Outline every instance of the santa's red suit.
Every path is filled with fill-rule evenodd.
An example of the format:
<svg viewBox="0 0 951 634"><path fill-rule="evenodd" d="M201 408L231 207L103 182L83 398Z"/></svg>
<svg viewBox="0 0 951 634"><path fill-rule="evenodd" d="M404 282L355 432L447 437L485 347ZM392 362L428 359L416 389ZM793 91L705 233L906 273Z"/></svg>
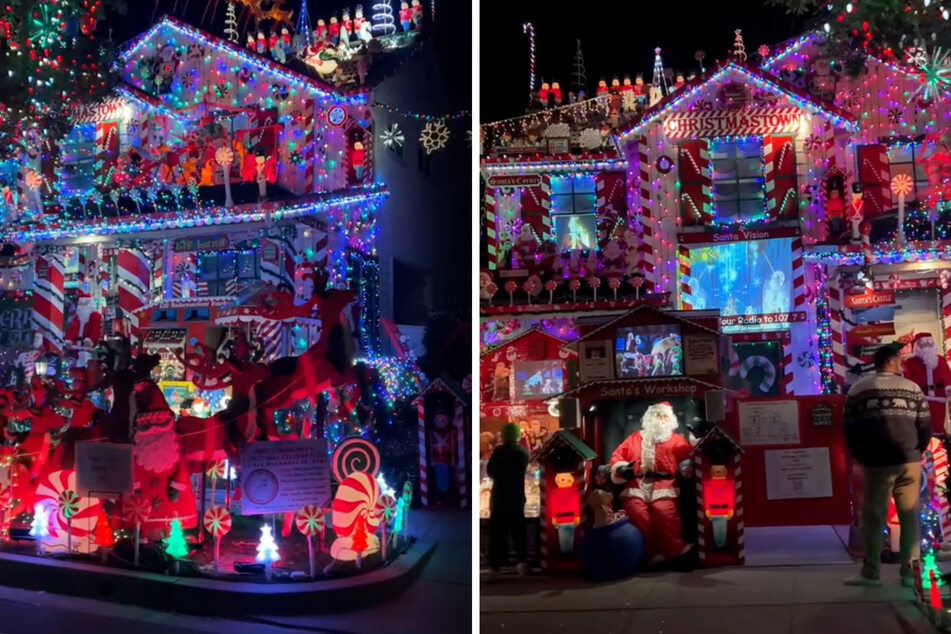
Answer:
<svg viewBox="0 0 951 634"><path fill-rule="evenodd" d="M904 377L919 385L926 396L932 396L945 397L945 388L951 387L951 369L945 358L939 354L935 354L937 362L936 366L931 368L926 365L923 358L923 348L935 346L932 335L928 333L919 333L914 340L915 355L905 360L904 365Z"/></svg>
<svg viewBox="0 0 951 634"><path fill-rule="evenodd" d="M652 405L644 417L645 431L637 431L626 438L615 450L610 459L612 481L626 485L621 495L626 515L643 537L647 557L653 561L677 559L691 548L681 537L681 521L678 509L679 492L675 480L676 474L684 468L692 448L689 442L680 435L672 433L676 426L676 420L669 404ZM666 429L647 423L652 416L673 419ZM627 467L633 468L635 477L626 481L620 473Z"/></svg>

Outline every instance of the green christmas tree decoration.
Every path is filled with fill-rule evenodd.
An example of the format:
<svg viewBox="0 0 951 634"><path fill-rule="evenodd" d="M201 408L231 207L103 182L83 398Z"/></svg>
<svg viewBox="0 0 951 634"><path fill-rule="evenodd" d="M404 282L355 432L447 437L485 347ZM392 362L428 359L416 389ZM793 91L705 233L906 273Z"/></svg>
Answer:
<svg viewBox="0 0 951 634"><path fill-rule="evenodd" d="M169 535L165 541L165 553L170 557L176 560L185 559L188 555L188 549L179 520L172 520L170 524Z"/></svg>

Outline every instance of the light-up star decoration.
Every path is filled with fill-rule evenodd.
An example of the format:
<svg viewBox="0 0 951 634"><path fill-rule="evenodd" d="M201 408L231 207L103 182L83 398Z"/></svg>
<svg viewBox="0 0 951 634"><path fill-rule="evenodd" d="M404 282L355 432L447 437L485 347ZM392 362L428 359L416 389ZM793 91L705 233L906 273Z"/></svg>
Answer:
<svg viewBox="0 0 951 634"><path fill-rule="evenodd" d="M918 67L922 73L921 83L914 95L920 94L925 101L937 96L951 86L951 66L949 66L951 55L940 47L936 47L931 53L926 52L915 58Z"/></svg>
<svg viewBox="0 0 951 634"><path fill-rule="evenodd" d="M62 15L60 10L55 8L50 4L42 3L31 12L29 33L31 42L35 48L46 49L60 42L60 35L62 28Z"/></svg>

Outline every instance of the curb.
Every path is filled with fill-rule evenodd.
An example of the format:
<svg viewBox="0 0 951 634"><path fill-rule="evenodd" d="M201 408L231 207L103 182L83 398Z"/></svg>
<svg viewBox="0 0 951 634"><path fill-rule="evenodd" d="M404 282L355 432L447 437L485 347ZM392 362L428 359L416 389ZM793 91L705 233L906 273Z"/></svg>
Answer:
<svg viewBox="0 0 951 634"><path fill-rule="evenodd" d="M105 568L89 564L4 553L0 554L0 584L63 595L135 605L155 610L209 616L228 614L232 616L338 613L361 608L387 600L400 593L418 576L435 551L438 541L416 541L399 559L388 566L349 578L297 583L266 583L234 582L188 577L174 577L154 573Z"/></svg>

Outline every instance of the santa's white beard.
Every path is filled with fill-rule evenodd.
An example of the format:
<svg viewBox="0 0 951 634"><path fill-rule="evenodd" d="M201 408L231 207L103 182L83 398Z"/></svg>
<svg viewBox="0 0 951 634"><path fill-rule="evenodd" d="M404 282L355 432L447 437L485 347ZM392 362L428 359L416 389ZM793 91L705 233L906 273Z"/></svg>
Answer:
<svg viewBox="0 0 951 634"><path fill-rule="evenodd" d="M142 468L157 473L161 473L167 471L173 467L180 458L180 449L176 433L171 423L166 427L152 427L146 430L136 430L133 439L135 460Z"/></svg>
<svg viewBox="0 0 951 634"><path fill-rule="evenodd" d="M655 452L656 444L668 441L677 427L677 422L675 418L667 418L663 416L646 416L642 426L641 470L645 472L655 470Z"/></svg>
<svg viewBox="0 0 951 634"><path fill-rule="evenodd" d="M919 349L917 355L922 361L926 368L933 370L937 367L938 361L937 347L930 347L928 348Z"/></svg>

